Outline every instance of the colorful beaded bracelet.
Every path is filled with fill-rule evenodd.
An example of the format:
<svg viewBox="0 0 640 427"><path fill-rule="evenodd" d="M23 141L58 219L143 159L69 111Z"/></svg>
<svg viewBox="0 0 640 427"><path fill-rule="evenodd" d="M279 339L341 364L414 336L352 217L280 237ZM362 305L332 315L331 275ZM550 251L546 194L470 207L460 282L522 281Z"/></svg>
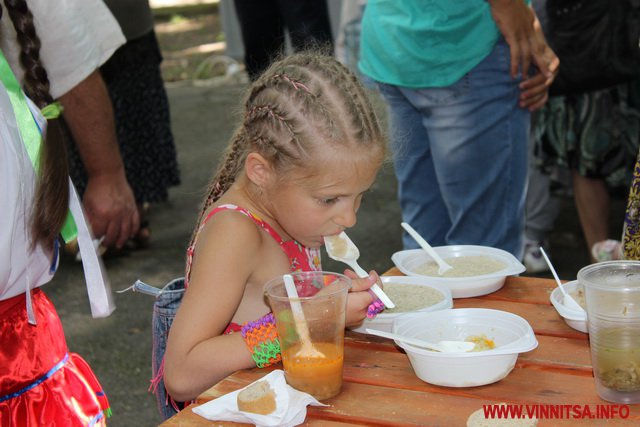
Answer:
<svg viewBox="0 0 640 427"><path fill-rule="evenodd" d="M371 289L366 290L373 298L373 302L368 306L367 313L367 318L371 319L375 318L378 313L382 312L385 308L384 304L376 295Z"/></svg>
<svg viewBox="0 0 640 427"><path fill-rule="evenodd" d="M256 366L260 368L268 366L281 361L281 350L276 328L275 319L273 313L269 313L258 320L244 323L241 329L241 334L252 354L252 358L256 362Z"/></svg>

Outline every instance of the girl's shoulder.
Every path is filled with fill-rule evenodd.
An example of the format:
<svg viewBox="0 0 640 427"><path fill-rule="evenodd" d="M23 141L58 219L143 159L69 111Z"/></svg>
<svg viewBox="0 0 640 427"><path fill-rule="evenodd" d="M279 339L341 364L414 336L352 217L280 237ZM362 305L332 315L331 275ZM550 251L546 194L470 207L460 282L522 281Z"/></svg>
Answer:
<svg viewBox="0 0 640 427"><path fill-rule="evenodd" d="M258 218L247 209L234 204L228 203L224 203L226 204L215 205L210 208L205 214L201 224L202 225L206 224L211 218L223 212L234 212L239 213L243 215L252 219ZM233 214L232 217L236 217Z"/></svg>
<svg viewBox="0 0 640 427"><path fill-rule="evenodd" d="M215 216L224 216L225 218L224 222L231 221L226 224L233 224L237 223L242 224L246 224L250 222L245 219L248 219L260 230L267 233L268 235L280 245L282 245L284 241L280 234L266 221L258 214L248 209L234 204L226 203L211 208L205 215L201 224L201 228Z"/></svg>
<svg viewBox="0 0 640 427"><path fill-rule="evenodd" d="M263 237L260 229L245 216L236 213L232 210L224 210L205 217L197 233L195 240L187 252L187 275L190 283L191 269L197 264L202 264L198 261L204 261L207 269L211 268L216 270L229 268L237 271L239 263L245 267L249 266L246 260L252 260L260 257Z"/></svg>
<svg viewBox="0 0 640 427"><path fill-rule="evenodd" d="M263 283L266 276L272 275L270 271L274 265L283 262L286 269L286 258L282 260L282 253L274 243L272 238L249 216L241 214L232 209L225 209L210 216L208 221L201 228L193 245L187 255L187 273L189 277L192 268L207 271L206 277L222 277L230 274L235 278L240 277L245 281L252 277L259 277L256 281Z"/></svg>
<svg viewBox="0 0 640 427"><path fill-rule="evenodd" d="M248 210L238 206L229 204L214 207L206 213L201 223L198 234L207 234L214 233L216 237L236 236L238 238L255 237L260 232L260 228L256 226L256 217ZM196 238L200 239L201 235Z"/></svg>

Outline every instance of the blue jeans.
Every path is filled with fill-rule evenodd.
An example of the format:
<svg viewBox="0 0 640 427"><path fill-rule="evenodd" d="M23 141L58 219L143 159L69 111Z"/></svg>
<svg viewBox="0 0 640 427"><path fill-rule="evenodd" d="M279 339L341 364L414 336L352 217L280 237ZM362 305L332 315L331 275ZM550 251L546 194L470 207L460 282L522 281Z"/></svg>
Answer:
<svg viewBox="0 0 640 427"><path fill-rule="evenodd" d="M160 414L165 420L178 413L166 391L160 368L163 364L169 331L181 302L185 290L184 283L184 278L178 278L168 283L162 290L157 297L153 307L152 324L152 332L153 336L152 349L152 375L154 379L154 392Z"/></svg>
<svg viewBox="0 0 640 427"><path fill-rule="evenodd" d="M512 79L509 73L510 53L505 41L499 40L491 54L453 85L440 88L408 88L379 83L379 88L389 107L395 170L399 186L399 197L403 220L411 225L434 246L458 244L476 244L501 248L521 258L525 192L527 172L527 147L530 113L518 106L520 79ZM404 248L418 248L417 243L405 233L403 239Z"/></svg>

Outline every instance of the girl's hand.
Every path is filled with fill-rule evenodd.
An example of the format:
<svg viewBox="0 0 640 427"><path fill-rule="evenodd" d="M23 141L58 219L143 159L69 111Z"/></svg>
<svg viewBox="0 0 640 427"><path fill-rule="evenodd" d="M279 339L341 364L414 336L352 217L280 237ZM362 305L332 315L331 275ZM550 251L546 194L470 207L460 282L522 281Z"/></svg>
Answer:
<svg viewBox="0 0 640 427"><path fill-rule="evenodd" d="M374 301L374 297L368 291L372 285L378 282L379 276L375 271L371 271L368 277L364 278L359 278L352 270L345 270L343 274L352 279L352 286L348 295L346 313L346 327L356 326L362 323L367 314L367 310L370 304Z"/></svg>

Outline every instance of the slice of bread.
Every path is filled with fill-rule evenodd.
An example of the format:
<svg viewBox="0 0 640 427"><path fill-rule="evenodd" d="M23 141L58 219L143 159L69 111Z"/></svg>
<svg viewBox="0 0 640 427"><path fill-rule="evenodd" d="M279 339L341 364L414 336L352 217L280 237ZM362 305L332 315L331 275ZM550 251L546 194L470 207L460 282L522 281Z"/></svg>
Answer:
<svg viewBox="0 0 640 427"><path fill-rule="evenodd" d="M267 381L261 380L252 384L238 393L237 398L237 404L240 411L249 412L264 415L268 415L275 411L276 407L276 394Z"/></svg>

